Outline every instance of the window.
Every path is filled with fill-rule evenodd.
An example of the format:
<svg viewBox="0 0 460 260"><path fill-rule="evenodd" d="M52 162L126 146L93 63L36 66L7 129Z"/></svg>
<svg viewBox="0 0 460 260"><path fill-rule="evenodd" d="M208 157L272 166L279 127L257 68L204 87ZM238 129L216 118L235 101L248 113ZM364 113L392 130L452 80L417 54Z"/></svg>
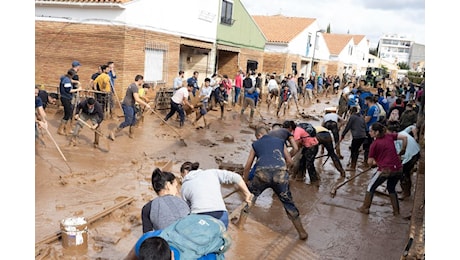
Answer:
<svg viewBox="0 0 460 260"><path fill-rule="evenodd" d="M148 82L159 81L163 80L163 72L164 54L165 50L152 49L146 48L145 51L145 62L144 81Z"/></svg>
<svg viewBox="0 0 460 260"><path fill-rule="evenodd" d="M232 18L233 6L233 2L228 0L224 0L222 1L221 18L221 23L223 24L232 25L234 21Z"/></svg>
<svg viewBox="0 0 460 260"><path fill-rule="evenodd" d="M348 49L348 53L350 56L353 55L353 46L349 45Z"/></svg>

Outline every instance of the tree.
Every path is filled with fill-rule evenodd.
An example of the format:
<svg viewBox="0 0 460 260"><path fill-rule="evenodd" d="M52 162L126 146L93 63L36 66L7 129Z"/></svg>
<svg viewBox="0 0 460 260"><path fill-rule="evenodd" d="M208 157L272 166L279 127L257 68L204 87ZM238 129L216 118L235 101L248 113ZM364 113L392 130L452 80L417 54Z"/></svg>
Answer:
<svg viewBox="0 0 460 260"><path fill-rule="evenodd" d="M330 34L331 32L330 23L329 23L326 30L326 33Z"/></svg>
<svg viewBox="0 0 460 260"><path fill-rule="evenodd" d="M377 56L378 52L378 49L376 48L370 48L369 50L369 54L371 54L375 56Z"/></svg>
<svg viewBox="0 0 460 260"><path fill-rule="evenodd" d="M408 64L404 62L400 62L397 64L401 70L409 70L410 68Z"/></svg>

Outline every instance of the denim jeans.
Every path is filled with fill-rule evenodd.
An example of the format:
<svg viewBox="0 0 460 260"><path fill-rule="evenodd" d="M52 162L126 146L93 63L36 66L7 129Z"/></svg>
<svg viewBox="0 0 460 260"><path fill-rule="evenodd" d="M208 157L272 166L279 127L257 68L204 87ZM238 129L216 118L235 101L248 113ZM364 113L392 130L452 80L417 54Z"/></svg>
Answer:
<svg viewBox="0 0 460 260"><path fill-rule="evenodd" d="M249 184L248 188L254 195L253 201L255 202L257 197L267 188L272 188L275 194L276 194L283 205L290 219L294 219L299 216L299 212L293 201L292 195L290 191L289 182L289 175L286 169L274 168L258 167L252 180Z"/></svg>
<svg viewBox="0 0 460 260"><path fill-rule="evenodd" d="M119 127L120 128L124 128L128 126L134 126L136 122L135 113L135 106L128 106L124 104L122 104L122 107L124 114L125 121L120 124Z"/></svg>

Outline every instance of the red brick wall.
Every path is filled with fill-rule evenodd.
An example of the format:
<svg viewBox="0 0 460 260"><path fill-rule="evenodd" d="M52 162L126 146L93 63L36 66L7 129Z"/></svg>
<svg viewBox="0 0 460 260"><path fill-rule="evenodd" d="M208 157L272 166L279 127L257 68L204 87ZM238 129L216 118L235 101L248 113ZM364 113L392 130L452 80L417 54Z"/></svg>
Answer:
<svg viewBox="0 0 460 260"><path fill-rule="evenodd" d="M72 60L78 60L82 65L79 72L80 80L84 87L88 86L91 75L97 71L97 66L114 60L117 74L116 90L120 99L124 96L127 86L134 81L135 74L144 74L145 51L146 43L153 42L165 45L167 49L167 53L164 68L164 78L171 82L176 77L179 66L180 37L121 26L114 26L35 21L35 84L53 85L58 86L60 76L66 73L71 66Z"/></svg>

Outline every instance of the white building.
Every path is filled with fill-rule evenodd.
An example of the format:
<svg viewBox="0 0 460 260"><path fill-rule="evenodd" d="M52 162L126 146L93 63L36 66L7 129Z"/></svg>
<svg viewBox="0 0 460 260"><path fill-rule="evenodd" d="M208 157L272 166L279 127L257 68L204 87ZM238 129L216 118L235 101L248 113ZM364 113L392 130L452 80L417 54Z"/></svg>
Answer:
<svg viewBox="0 0 460 260"><path fill-rule="evenodd" d="M378 57L388 62L393 64L404 63L409 64L411 50L411 46L415 43L414 42L411 37L403 35L393 34L385 34L380 37L378 45Z"/></svg>

